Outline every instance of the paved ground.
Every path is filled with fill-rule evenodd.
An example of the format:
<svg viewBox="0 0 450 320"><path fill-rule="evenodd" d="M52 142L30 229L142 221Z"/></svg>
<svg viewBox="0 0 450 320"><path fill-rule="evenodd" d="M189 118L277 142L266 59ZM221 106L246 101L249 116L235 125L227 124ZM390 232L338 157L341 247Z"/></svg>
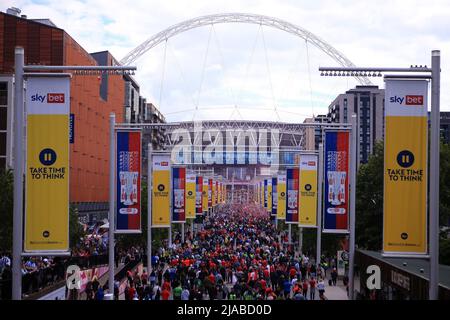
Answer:
<svg viewBox="0 0 450 320"><path fill-rule="evenodd" d="M348 298L347 293L345 287L341 286L326 286L325 289L325 295L328 300L348 300Z"/></svg>

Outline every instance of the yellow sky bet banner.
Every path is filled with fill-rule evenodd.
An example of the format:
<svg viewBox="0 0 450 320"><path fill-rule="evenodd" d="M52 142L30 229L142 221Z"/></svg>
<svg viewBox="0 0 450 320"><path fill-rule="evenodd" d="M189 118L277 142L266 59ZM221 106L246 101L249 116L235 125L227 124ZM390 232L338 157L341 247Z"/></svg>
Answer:
<svg viewBox="0 0 450 320"><path fill-rule="evenodd" d="M203 201L202 199L203 212L207 212L208 211L209 187L209 180L207 177L203 177L203 189L202 193Z"/></svg>
<svg viewBox="0 0 450 320"><path fill-rule="evenodd" d="M428 82L423 80L387 80L385 94L385 142L384 165L384 218L383 253L390 256L419 255L427 255L427 135L428 131L427 124L427 102Z"/></svg>
<svg viewBox="0 0 450 320"><path fill-rule="evenodd" d="M300 155L300 175L299 184L300 182L299 191L299 227L317 227L317 179L318 157L317 155Z"/></svg>
<svg viewBox="0 0 450 320"><path fill-rule="evenodd" d="M215 207L217 203L217 185L216 180L212 180L212 207Z"/></svg>
<svg viewBox="0 0 450 320"><path fill-rule="evenodd" d="M194 174L186 174L186 201L185 205L186 215L186 219L192 219L196 217L196 175Z"/></svg>
<svg viewBox="0 0 450 320"><path fill-rule="evenodd" d="M170 227L170 198L171 194L170 190L171 186L170 181L170 155L154 155L152 161L153 184L152 201L152 228Z"/></svg>
<svg viewBox="0 0 450 320"><path fill-rule="evenodd" d="M69 124L70 102L70 79L67 75L57 77L29 77L27 83L26 97L27 127L26 178L25 231L24 251L36 253L43 252L57 252L68 251L69 225Z"/></svg>
<svg viewBox="0 0 450 320"><path fill-rule="evenodd" d="M270 215L272 211L272 179L270 178L268 179L267 180L267 211L268 211Z"/></svg>
<svg viewBox="0 0 450 320"><path fill-rule="evenodd" d="M278 175L277 180L277 194L278 198L277 211L277 219L284 220L286 219L286 176L285 174L283 175Z"/></svg>

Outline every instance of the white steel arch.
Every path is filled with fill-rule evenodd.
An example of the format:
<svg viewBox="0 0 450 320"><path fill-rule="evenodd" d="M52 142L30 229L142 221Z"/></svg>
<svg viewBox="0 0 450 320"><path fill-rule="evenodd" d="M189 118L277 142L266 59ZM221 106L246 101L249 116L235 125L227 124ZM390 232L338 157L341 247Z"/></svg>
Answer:
<svg viewBox="0 0 450 320"><path fill-rule="evenodd" d="M302 38L312 44L332 58L343 67L355 67L355 65L339 51L323 40L307 30L286 21L279 19L262 15L243 13L224 13L198 17L176 24L154 35L138 46L126 55L120 62L121 65L129 65L145 53L162 42L174 36L192 29L213 24L226 23L242 23L262 25L275 28L289 33ZM354 76L362 85L372 85L371 81L366 77L362 76Z"/></svg>

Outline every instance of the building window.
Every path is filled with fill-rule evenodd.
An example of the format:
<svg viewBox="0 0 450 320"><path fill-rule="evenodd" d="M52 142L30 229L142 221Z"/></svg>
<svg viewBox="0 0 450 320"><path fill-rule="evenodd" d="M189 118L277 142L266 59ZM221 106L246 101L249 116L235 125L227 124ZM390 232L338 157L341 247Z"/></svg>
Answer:
<svg viewBox="0 0 450 320"><path fill-rule="evenodd" d="M0 82L0 105L6 106L7 105L8 97L8 83L6 82Z"/></svg>
<svg viewBox="0 0 450 320"><path fill-rule="evenodd" d="M0 131L6 131L7 129L7 108L5 107L1 107L0 105Z"/></svg>

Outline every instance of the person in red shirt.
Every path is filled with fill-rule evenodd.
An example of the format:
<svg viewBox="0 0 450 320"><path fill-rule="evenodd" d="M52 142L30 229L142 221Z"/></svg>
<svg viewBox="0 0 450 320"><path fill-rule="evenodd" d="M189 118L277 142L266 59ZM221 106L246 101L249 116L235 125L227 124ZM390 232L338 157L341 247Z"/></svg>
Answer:
<svg viewBox="0 0 450 320"><path fill-rule="evenodd" d="M134 288L134 284L132 284L128 292L129 297L128 298L129 300L133 300L136 293L136 289Z"/></svg>
<svg viewBox="0 0 450 320"><path fill-rule="evenodd" d="M211 272L209 276L210 277L208 277L211 282L211 283L215 284L216 282L216 280L214 274Z"/></svg>
<svg viewBox="0 0 450 320"><path fill-rule="evenodd" d="M267 281L270 277L270 273L268 269L266 267L263 272L264 276L264 279Z"/></svg>
<svg viewBox="0 0 450 320"><path fill-rule="evenodd" d="M306 279L305 278L302 285L303 293L304 296L306 300L307 297L308 285L308 283Z"/></svg>
<svg viewBox="0 0 450 320"><path fill-rule="evenodd" d="M166 289L164 289L161 294L162 301L163 300L169 300L170 295L170 291Z"/></svg>
<svg viewBox="0 0 450 320"><path fill-rule="evenodd" d="M292 267L289 272L289 275L291 280L295 277L297 272L295 268L293 267Z"/></svg>
<svg viewBox="0 0 450 320"><path fill-rule="evenodd" d="M315 277L312 277L309 282L310 288L310 300L314 300L315 299L315 295L316 281L314 278Z"/></svg>
<svg viewBox="0 0 450 320"><path fill-rule="evenodd" d="M266 280L262 279L261 278L260 282L262 290L265 290L266 288L267 283Z"/></svg>
<svg viewBox="0 0 450 320"><path fill-rule="evenodd" d="M171 287L170 282L166 281L164 281L162 288L164 290L168 290L170 294Z"/></svg>

